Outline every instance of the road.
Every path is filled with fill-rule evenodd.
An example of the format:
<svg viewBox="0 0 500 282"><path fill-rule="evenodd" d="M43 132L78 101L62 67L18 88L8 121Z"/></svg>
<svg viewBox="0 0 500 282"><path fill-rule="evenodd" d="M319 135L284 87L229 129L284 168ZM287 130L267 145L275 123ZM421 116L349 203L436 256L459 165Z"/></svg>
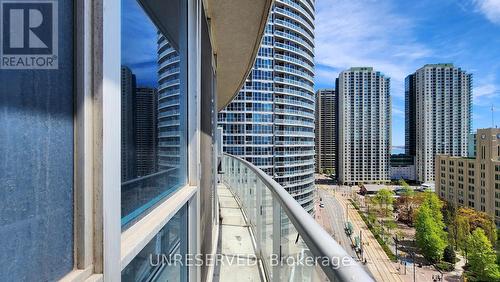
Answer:
<svg viewBox="0 0 500 282"><path fill-rule="evenodd" d="M344 230L345 212L342 208L340 204L332 195L332 194L322 189L318 189L318 195L322 198L322 202L324 203L325 207L321 209L321 213L326 220L324 222L324 227L341 246L353 257L357 257L354 251L351 246L351 242Z"/></svg>
<svg viewBox="0 0 500 282"><path fill-rule="evenodd" d="M330 232L335 233L335 238L344 248L349 254L354 253L350 245L346 245L347 238L343 229L343 225L345 221L345 216L346 206L349 205L348 216L354 227L354 234L359 234L360 230L362 231L364 257L367 261L366 267L373 276L376 281L403 281L398 274L395 263L391 262L383 250L369 230L364 222L348 201L343 193L337 192L334 197L334 186L330 185L317 185L318 190L318 195L323 198L324 208L320 210L319 214L321 218L318 221Z"/></svg>

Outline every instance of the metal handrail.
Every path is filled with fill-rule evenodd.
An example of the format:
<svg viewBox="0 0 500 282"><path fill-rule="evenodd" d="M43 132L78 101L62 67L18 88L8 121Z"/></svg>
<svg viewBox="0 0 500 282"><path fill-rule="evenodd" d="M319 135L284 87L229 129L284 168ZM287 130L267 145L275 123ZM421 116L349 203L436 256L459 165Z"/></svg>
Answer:
<svg viewBox="0 0 500 282"><path fill-rule="evenodd" d="M322 269L328 278L332 281L374 281L368 273L335 241L285 189L268 175L258 168L249 162L241 158L229 154L223 153L227 157L232 158L242 163L256 174L278 201L282 209L283 209L295 228L314 256L328 261L330 263L319 263ZM341 259L344 265L342 266L335 265L334 258Z"/></svg>

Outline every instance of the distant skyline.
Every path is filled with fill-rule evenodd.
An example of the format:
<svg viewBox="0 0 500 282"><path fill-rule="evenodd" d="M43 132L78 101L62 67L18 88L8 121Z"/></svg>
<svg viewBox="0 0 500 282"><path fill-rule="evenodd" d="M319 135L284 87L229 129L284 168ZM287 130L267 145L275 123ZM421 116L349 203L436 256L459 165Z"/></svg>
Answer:
<svg viewBox="0 0 500 282"><path fill-rule="evenodd" d="M395 147L404 145L404 78L427 63L451 63L473 74L473 129L491 127L491 106L495 108L494 116L496 126L500 124L500 0L448 0L434 1L430 0L410 1L384 0L316 0L316 66L315 89L333 88L337 77L341 71L353 66L370 66L382 72L391 78L392 114L392 143ZM157 46L148 39L156 35L156 30L152 24L144 21L144 13L134 0L122 0L124 7L122 28L128 30L127 34L135 34L134 40L127 40L123 46L124 54L134 54L134 57L125 57L121 60L132 69L137 76L138 86L157 87Z"/></svg>
<svg viewBox="0 0 500 282"><path fill-rule="evenodd" d="M333 88L335 84L335 79L341 71L353 66L368 66L373 67L391 78L392 114L392 141L393 146L404 146L404 78L427 63L451 63L473 74L473 129L491 127L491 106L495 108L494 116L496 125L500 125L500 0L451 0L433 1L429 0L413 1L381 0L318 0L316 12L316 89Z"/></svg>

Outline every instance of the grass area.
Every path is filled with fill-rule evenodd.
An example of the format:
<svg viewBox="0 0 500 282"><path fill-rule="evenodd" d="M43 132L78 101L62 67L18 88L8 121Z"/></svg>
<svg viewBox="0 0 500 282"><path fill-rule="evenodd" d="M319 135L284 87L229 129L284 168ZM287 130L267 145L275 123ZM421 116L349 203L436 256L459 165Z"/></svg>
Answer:
<svg viewBox="0 0 500 282"><path fill-rule="evenodd" d="M369 222L369 221L356 203L351 199L349 199L349 200L354 207L358 212L358 213L376 239L379 244L380 244L382 248L389 258L389 259L393 261L397 261L396 257L392 252L387 244L375 230L373 224Z"/></svg>

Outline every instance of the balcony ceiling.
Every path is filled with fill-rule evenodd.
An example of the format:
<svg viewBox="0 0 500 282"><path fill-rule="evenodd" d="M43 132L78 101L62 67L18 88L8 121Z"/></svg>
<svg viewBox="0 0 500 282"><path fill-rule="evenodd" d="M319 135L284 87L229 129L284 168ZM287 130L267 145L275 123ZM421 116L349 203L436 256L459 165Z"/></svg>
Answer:
<svg viewBox="0 0 500 282"><path fill-rule="evenodd" d="M265 28L272 4L274 0L203 0L207 16L210 20L211 26L212 42L216 56L217 70L217 107L220 112L238 93L250 72L255 60Z"/></svg>

